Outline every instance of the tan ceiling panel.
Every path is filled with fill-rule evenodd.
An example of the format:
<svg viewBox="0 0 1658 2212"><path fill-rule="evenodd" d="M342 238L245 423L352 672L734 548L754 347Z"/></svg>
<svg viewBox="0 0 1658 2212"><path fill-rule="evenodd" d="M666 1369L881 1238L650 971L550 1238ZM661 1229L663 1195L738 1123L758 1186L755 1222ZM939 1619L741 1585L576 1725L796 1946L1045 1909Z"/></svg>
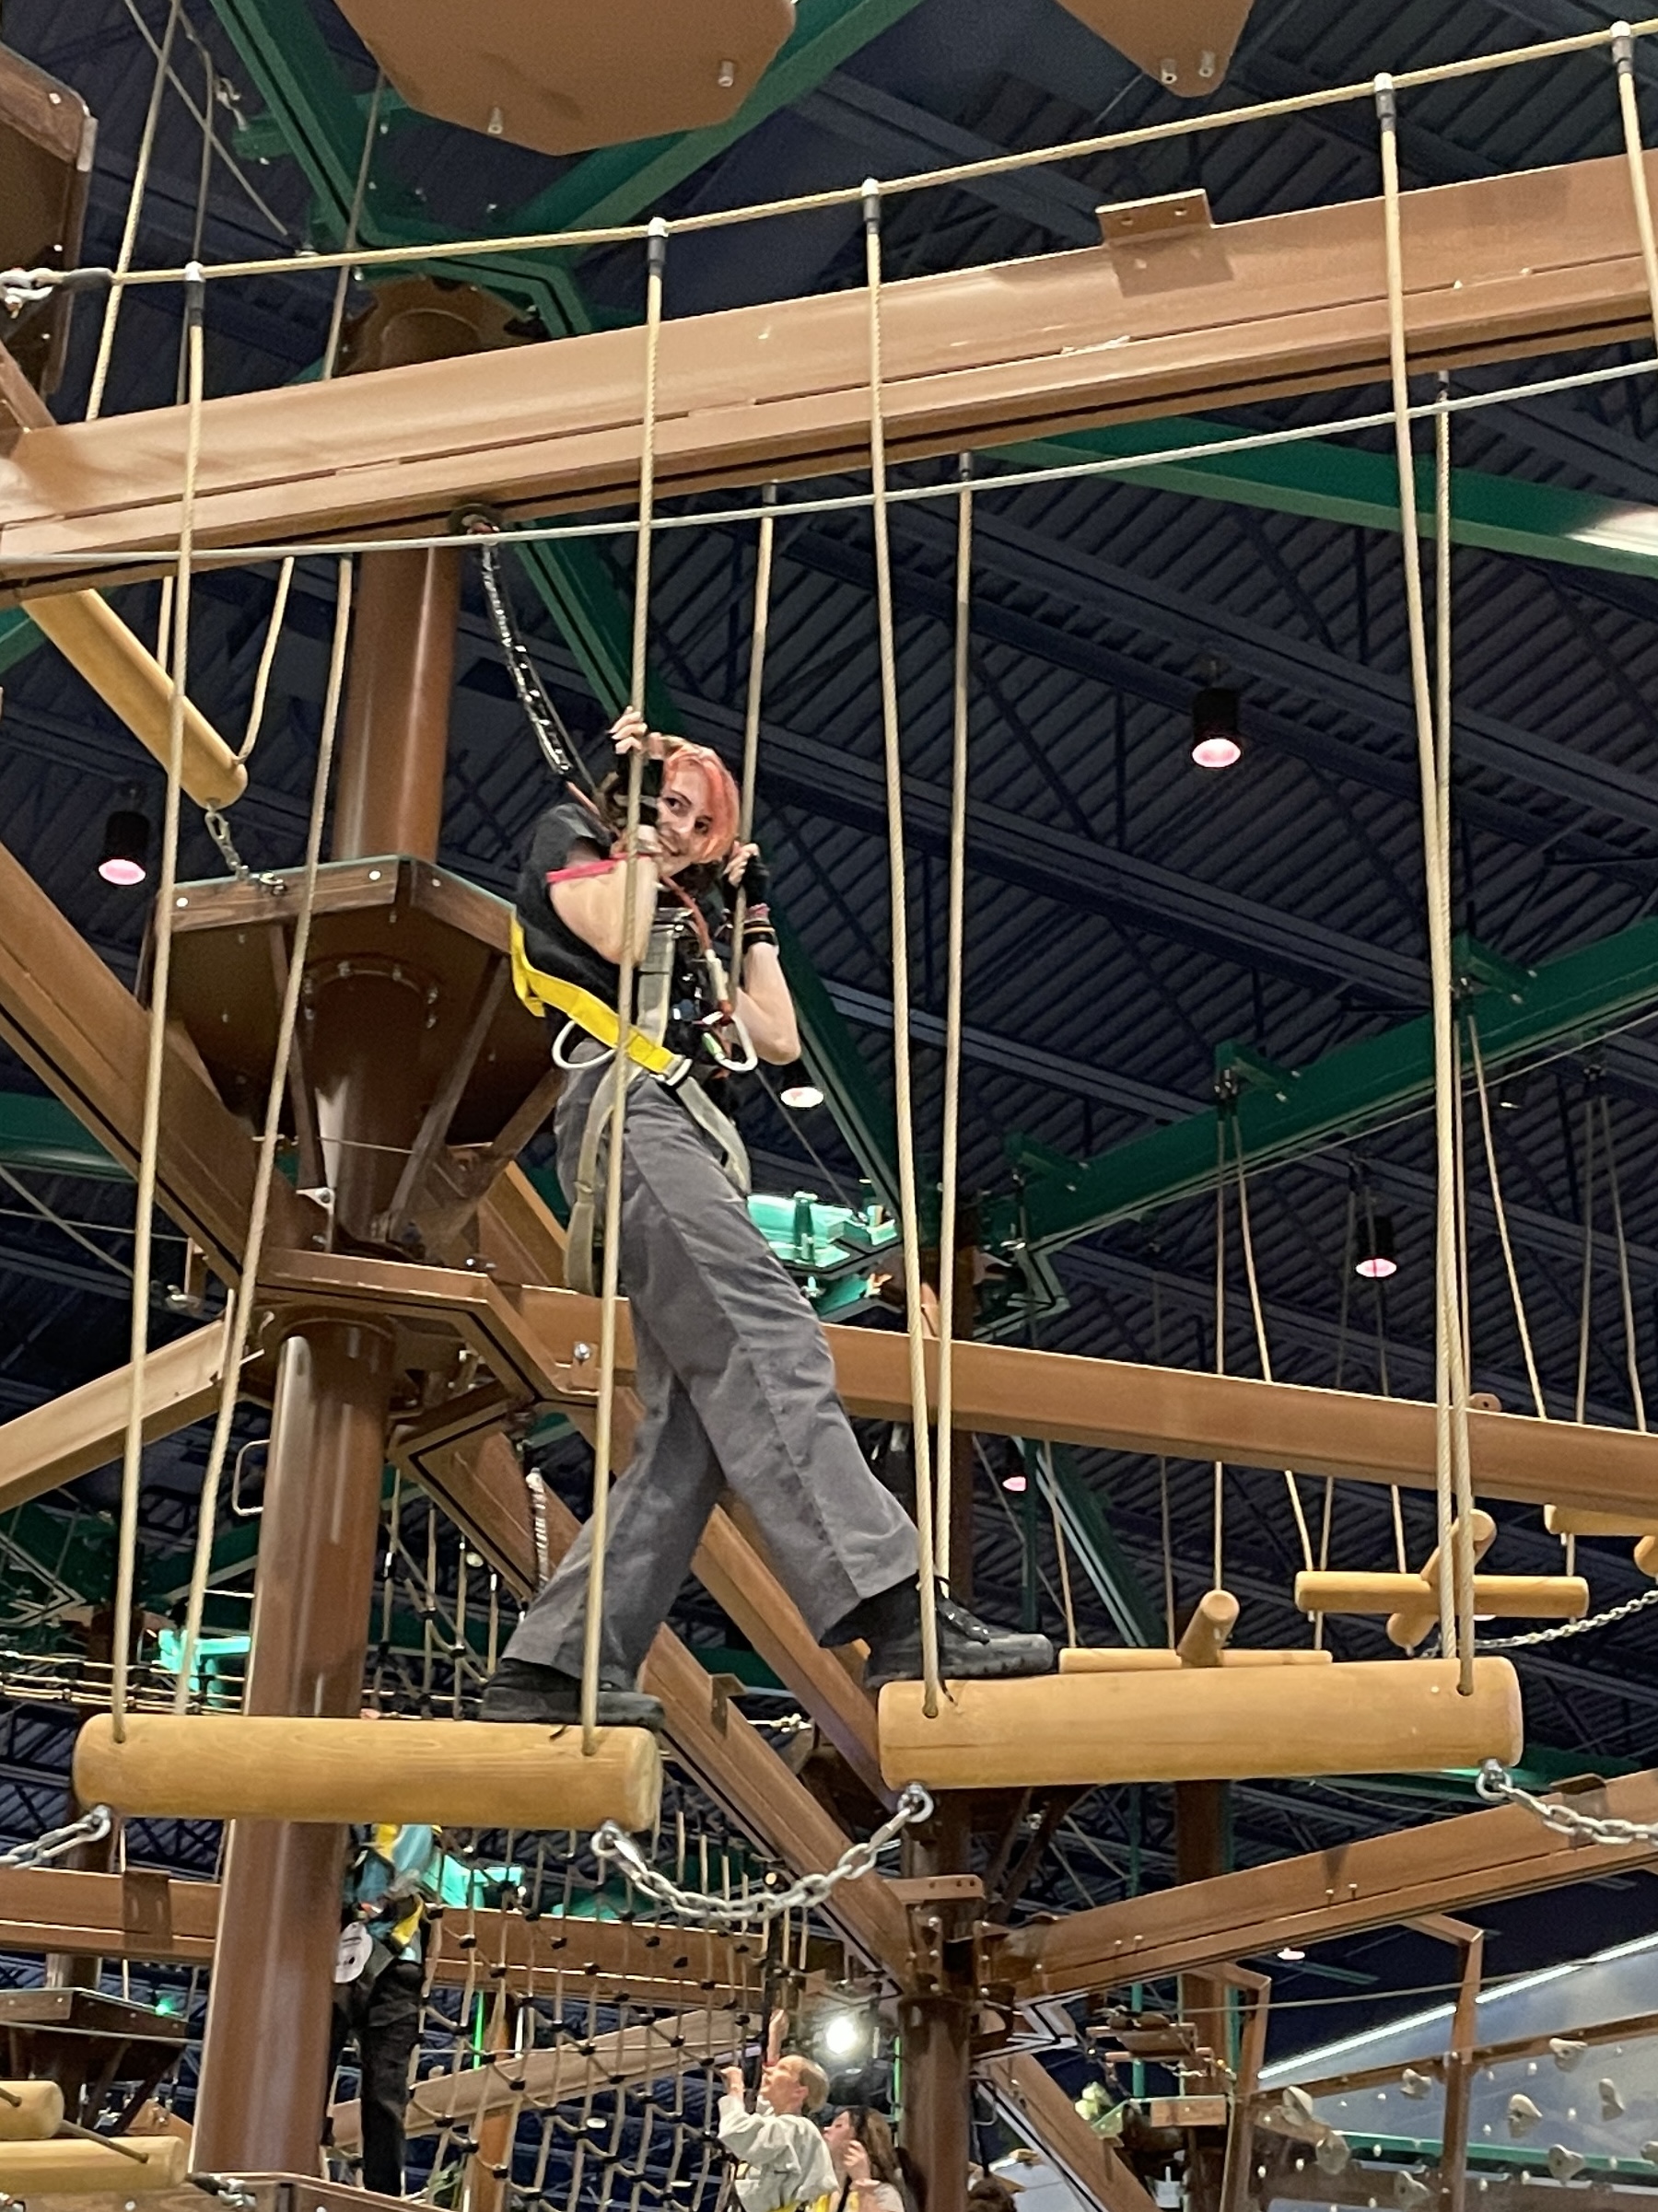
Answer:
<svg viewBox="0 0 1658 2212"><path fill-rule="evenodd" d="M1171 92L1182 98L1200 99L1214 91L1223 80L1251 10L1252 0L1060 0L1068 11Z"/></svg>
<svg viewBox="0 0 1658 2212"><path fill-rule="evenodd" d="M341 0L342 8L402 97L425 114L554 156L713 125L728 120L747 98L794 27L794 0L700 0L664 8L658 0L613 0L598 8L578 0L478 0L460 9L431 0Z"/></svg>

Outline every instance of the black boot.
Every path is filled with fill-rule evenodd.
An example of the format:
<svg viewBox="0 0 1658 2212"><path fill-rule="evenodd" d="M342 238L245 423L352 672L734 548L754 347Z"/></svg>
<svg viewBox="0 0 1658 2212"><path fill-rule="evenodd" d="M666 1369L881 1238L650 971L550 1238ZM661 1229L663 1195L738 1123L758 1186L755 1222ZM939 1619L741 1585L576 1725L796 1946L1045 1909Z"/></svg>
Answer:
<svg viewBox="0 0 1658 2212"><path fill-rule="evenodd" d="M550 1667L503 1657L483 1693L478 1717L485 1722L538 1724L555 1727L580 1725L581 1679ZM597 1721L599 1726L642 1728L660 1734L666 1719L660 1700L632 1688L601 1678L597 1701Z"/></svg>
<svg viewBox="0 0 1658 2212"><path fill-rule="evenodd" d="M943 1677L964 1680L1036 1676L1053 1671L1056 1655L1047 1636L993 1628L940 1592L937 1600L940 1672ZM835 1640L844 1640L842 1627L865 1639L870 1647L863 1686L873 1693L889 1682L922 1678L920 1602L917 1583L912 1579L862 1603L835 1632Z"/></svg>

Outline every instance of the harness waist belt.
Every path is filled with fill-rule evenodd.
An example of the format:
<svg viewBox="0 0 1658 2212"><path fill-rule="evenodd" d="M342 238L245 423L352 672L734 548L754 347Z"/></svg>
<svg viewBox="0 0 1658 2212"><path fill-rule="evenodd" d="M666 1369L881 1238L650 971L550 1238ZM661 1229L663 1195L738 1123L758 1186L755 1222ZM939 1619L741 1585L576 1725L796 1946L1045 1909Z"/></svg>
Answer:
<svg viewBox="0 0 1658 2212"><path fill-rule="evenodd" d="M620 1028L615 1008L578 984L550 975L529 960L521 922L515 914L511 926L511 965L515 992L529 1010L542 1019L551 1006L611 1051L615 1050ZM627 1055L634 1063L671 1087L678 1087L690 1072L691 1062L633 1027L628 1036Z"/></svg>

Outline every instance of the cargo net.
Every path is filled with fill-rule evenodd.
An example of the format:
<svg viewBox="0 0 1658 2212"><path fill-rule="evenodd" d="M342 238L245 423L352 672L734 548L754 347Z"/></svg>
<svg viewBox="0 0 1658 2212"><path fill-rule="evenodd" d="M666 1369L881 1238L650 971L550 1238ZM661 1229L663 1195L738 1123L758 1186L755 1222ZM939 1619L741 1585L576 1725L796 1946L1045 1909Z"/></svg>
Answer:
<svg viewBox="0 0 1658 2212"><path fill-rule="evenodd" d="M425 1869L418 2037L409 2068L404 2187L438 2205L485 2202L590 2208L716 2205L730 2164L717 2133L723 2068L741 2065L750 2088L757 2083L757 2054L776 2012L789 2016L792 2046L811 2051L830 2022L840 2038L849 2016L867 2015L872 2043L882 1988L858 1977L842 1942L805 1915L784 1915L765 1933L719 1934L656 1922L650 1903L593 1859L587 1837L442 1833ZM649 1844L651 1863L680 1884L741 1899L783 1881L782 1870L759 1856L692 1782L669 1772L661 1822ZM341 2179L366 2180L364 2092L377 2069L374 1992L367 1992L355 2015L369 2032L337 2072L331 2099L329 2154ZM396 2066L398 1999L387 2010Z"/></svg>

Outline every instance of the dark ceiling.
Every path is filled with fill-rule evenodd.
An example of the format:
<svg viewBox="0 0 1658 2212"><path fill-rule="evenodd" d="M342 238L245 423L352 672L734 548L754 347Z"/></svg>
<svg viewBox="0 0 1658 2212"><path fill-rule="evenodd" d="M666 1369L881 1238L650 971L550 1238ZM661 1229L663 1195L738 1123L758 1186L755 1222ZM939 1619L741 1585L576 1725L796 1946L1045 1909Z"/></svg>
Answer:
<svg viewBox="0 0 1658 2212"><path fill-rule="evenodd" d="M963 1180L975 1191L1011 1192L1010 1132L1065 1157L1092 1157L1212 1104L1215 1047L1227 1039L1292 1067L1426 1009L1427 944L1398 539L1390 530L1099 477L982 498L976 528ZM1464 549L1454 558L1457 926L1524 967L1628 929L1658 895L1658 588L1645 576ZM884 29L787 107L665 192L665 213L714 208L1168 117L1177 105L1049 0L893 0ZM889 1084L891 1023L875 624L868 517L857 512L787 522L779 530L759 822L791 922L879 1085ZM1251 1215L1271 1360L1279 1378L1421 1393L1431 1385L1431 1130L1420 1112L1254 1179ZM887 224L888 269L905 276L1090 243L1095 204L1203 185L1220 221L1373 195L1379 186L1373 121L1361 104L910 196ZM1551 1414L1571 1416L1580 1350L1585 1099L1609 1101L1640 1373L1651 1395L1658 1315L1658 1056L1638 1029L1610 1047L1553 1056L1506 1089L1497 1134L1521 1280ZM94 874L102 818L131 783L158 815L160 776L61 659L41 649L10 668L0 725L0 817L12 849L121 975L132 978L144 906ZM311 186L274 134L235 151L268 103L210 0L187 0L138 238L139 263L237 258L299 246L313 227ZM129 1186L21 1166L0 1189L0 1415L18 1412L125 1358ZM931 504L893 517L905 761L914 782L911 915L923 1156L937 1154L951 704L951 516ZM1454 6L1260 0L1220 102L1250 102L1594 25L1578 0L1455 0ZM1034 1323L1049 1347L1205 1367L1214 1364L1214 1202L1200 1196L1077 1240L1055 1258L1064 1304ZM1408 185L1430 185L1617 150L1611 69L1596 55L1441 86L1407 102L1401 144ZM9 0L6 41L83 92L100 122L84 259L114 257L151 82L162 0ZM497 891L548 786L473 586L461 626L443 859ZM731 752L740 739L753 560L750 536L717 523L660 543L652 657L687 731ZM1658 497L1650 381L1513 400L1457 421L1458 467L1639 502ZM1531 1739L1567 1768L1648 1759L1658 1717L1658 1649L1643 1617L1522 1659ZM255 867L297 861L325 671L328 591L322 569L301 568L238 835ZM676 241L667 306L677 316L862 281L857 211L840 209ZM473 234L575 169L418 117L396 116L375 157L376 183L416 194L429 222ZM1164 1605L1164 1501L1175 1600L1191 1601L1210 1575L1209 1470L1092 1453L1077 1462L1154 1608ZM210 293L209 390L264 387L298 376L322 353L333 281L298 267ZM1238 1788L1232 1815L1240 1858L1307 1849L1471 1801L1356 1783ZM1296 1544L1279 1476L1232 1474L1225 1554L1247 1641L1293 1640ZM226 731L243 727L273 593L269 568L201 579L192 689ZM1572 1915L1506 1907L1490 1966L1503 1972L1653 1925L1644 1882L1582 1892ZM1469 1209L1475 1384L1529 1403L1491 1208L1477 1169ZM1127 1803L1096 1793L1062 1831L1034 1893L1050 1907L1117 1894L1127 1874ZM105 412L166 404L176 388L178 298L166 287L129 296ZM1625 1425L1633 1412L1602 1148L1586 1376L1590 1412ZM798 1123L759 1100L749 1130L775 1188L851 1188L859 1170L825 1112ZM1022 1511L998 1450L981 1473L975 1576L986 1610L1019 1611ZM148 1455L148 1540L163 1553L184 1543L204 1446L191 1434ZM590 747L609 717L523 577L514 590L545 679ZM1213 775L1190 762L1190 694L1218 677L1242 694L1243 761ZM1395 1222L1401 1269L1383 1295L1352 1280L1344 1256L1356 1178ZM1352 1566L1392 1564L1387 1494L1357 1488L1336 1501L1331 1557ZM614 247L571 264L595 320L635 319L642 288L637 252ZM54 1756L32 1717L10 1751L0 1829L32 1830ZM1438 1978L1430 1949L1401 1936L1346 1945L1329 1957L1385 1988ZM374 68L327 0L283 0L318 26L340 78L366 94ZM1534 1516L1507 1512L1494 1566L1542 1572L1559 1556ZM1581 1546L1597 1610L1644 1589L1622 1545ZM1386 395L1371 390L1228 417L1247 427L1375 409ZM1228 1360L1259 1372L1234 1225L1230 1259ZM83 304L57 413L83 408L98 313ZM1554 359L1458 378L1471 391L1586 366ZM1166 1810L1147 1805L1147 1879L1167 1879ZM222 146L204 169L197 104L211 76ZM1105 1604L1076 1569L1083 1633L1111 1635ZM1355 1657L1383 1648L1369 1624L1337 1623L1331 1641ZM685 1622L710 1642L731 1641L705 1602L688 1598ZM183 871L214 872L214 848L193 821ZM1429 1501L1407 1500L1412 1555L1430 1544ZM108 1510L108 1473L76 1486L77 1513ZM134 587L123 611L153 633L156 590ZM1380 433L1330 448L1331 464L1388 448ZM1051 1531L1035 1522L1044 1583L1058 1588ZM7 1060L0 1091L36 1088Z"/></svg>

